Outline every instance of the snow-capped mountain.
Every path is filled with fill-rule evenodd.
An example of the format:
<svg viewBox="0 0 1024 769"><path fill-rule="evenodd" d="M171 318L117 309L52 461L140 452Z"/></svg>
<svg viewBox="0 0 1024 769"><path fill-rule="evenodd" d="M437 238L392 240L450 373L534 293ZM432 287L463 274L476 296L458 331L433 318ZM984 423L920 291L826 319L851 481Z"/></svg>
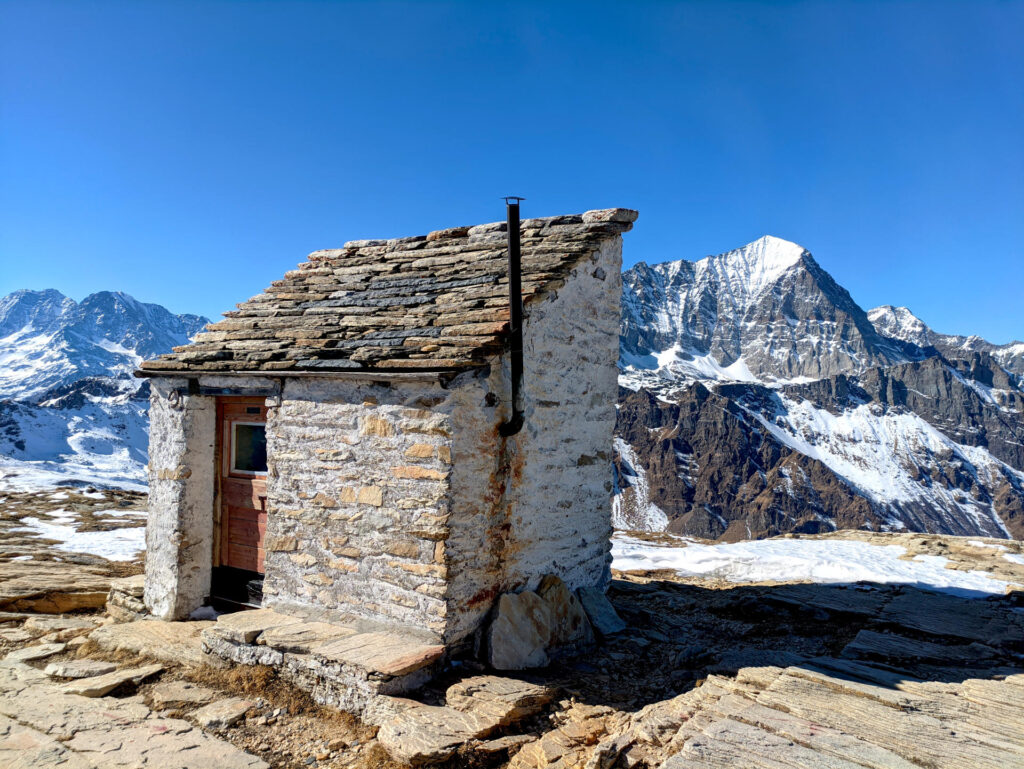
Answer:
<svg viewBox="0 0 1024 769"><path fill-rule="evenodd" d="M802 246L768 235L739 249L693 262L682 260L651 266L641 262L623 274L622 366L641 381L653 372L659 379L767 381L787 382L812 380L864 367L904 362L915 353L902 344L879 334L865 313Z"/></svg>
<svg viewBox="0 0 1024 769"><path fill-rule="evenodd" d="M809 532L843 528L902 529L957 534L1024 537L1024 391L1018 371L1019 352L1014 345L996 346L978 338L938 335L903 308L884 307L865 313L801 246L767 236L738 250L698 261L636 266L624 274L620 397L614 503L616 525L622 528L663 529L709 538L735 540L794 531Z"/></svg>
<svg viewBox="0 0 1024 769"><path fill-rule="evenodd" d="M39 395L53 387L93 376L117 376L133 371L140 361L184 343L209 321L196 315L175 315L159 305L141 303L125 293L104 291L89 295L80 304L53 289L41 291L17 291L0 299L0 399L27 400Z"/></svg>
<svg viewBox="0 0 1024 769"><path fill-rule="evenodd" d="M131 376L140 361L185 343L209 321L196 315L174 315L159 305L142 303L121 292L97 292L78 303L55 290L33 291L21 290L0 299L0 478L10 482L54 479L136 486L143 484L147 442L146 412L149 387Z"/></svg>
<svg viewBox="0 0 1024 769"><path fill-rule="evenodd" d="M905 341L923 348L932 347L947 357L960 357L975 352L989 353L1003 368L1024 376L1024 342L1017 341L1002 345L996 345L976 335L967 336L943 334L933 331L907 308L884 305L868 311L868 317L879 332L894 339Z"/></svg>

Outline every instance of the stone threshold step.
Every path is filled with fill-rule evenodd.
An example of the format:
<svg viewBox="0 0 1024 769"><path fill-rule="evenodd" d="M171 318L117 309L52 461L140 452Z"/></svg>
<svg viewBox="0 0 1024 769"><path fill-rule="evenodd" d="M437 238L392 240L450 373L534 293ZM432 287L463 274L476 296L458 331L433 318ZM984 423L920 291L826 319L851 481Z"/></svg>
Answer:
<svg viewBox="0 0 1024 769"><path fill-rule="evenodd" d="M392 678L406 676L422 669L441 659L446 647L393 629L370 627L361 622L320 621L269 609L260 609L221 615L213 626L203 631L204 642L217 654L225 649L223 642L235 647L244 646L255 647L249 653L257 662L264 660L272 665L281 654L310 656L323 665L340 665L361 670L369 677Z"/></svg>

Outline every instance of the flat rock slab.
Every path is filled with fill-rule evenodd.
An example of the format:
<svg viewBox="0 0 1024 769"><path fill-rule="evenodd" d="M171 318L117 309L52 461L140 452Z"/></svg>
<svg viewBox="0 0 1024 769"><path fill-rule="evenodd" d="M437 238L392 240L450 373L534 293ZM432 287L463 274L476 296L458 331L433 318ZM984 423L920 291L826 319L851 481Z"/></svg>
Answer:
<svg viewBox="0 0 1024 769"><path fill-rule="evenodd" d="M63 652L68 646L64 643L45 643L21 648L8 653L5 658L7 660L25 662L42 659Z"/></svg>
<svg viewBox="0 0 1024 769"><path fill-rule="evenodd" d="M323 644L355 635L356 631L351 628L333 623L300 621L268 628L258 636L257 643L268 646L278 651L304 654Z"/></svg>
<svg viewBox="0 0 1024 769"><path fill-rule="evenodd" d="M17 644L28 642L35 638L40 634L31 632L18 628L0 630L0 640Z"/></svg>
<svg viewBox="0 0 1024 769"><path fill-rule="evenodd" d="M105 649L113 651L126 651L170 663L195 666L208 663L209 657L203 652L200 633L213 625L213 621L168 622L156 620L141 620L134 622L102 626L91 632L89 638Z"/></svg>
<svg viewBox="0 0 1024 769"><path fill-rule="evenodd" d="M450 707L494 722L495 727L510 725L541 710L553 697L552 691L546 687L519 680L494 676L473 676L450 686L446 694L446 702Z"/></svg>
<svg viewBox="0 0 1024 769"><path fill-rule="evenodd" d="M57 740L41 732L0 715L0 765L8 769L42 769L52 767L56 769L93 769L96 765L81 756L73 753Z"/></svg>
<svg viewBox="0 0 1024 769"><path fill-rule="evenodd" d="M197 724L207 728L225 728L231 726L241 720L250 709L254 706L254 702L240 698L227 698L209 704L193 712L190 716Z"/></svg>
<svg viewBox="0 0 1024 769"><path fill-rule="evenodd" d="M890 589L883 587L823 585L819 584L789 584L775 587L766 595L766 600L800 608L809 607L831 612L868 616L875 616L886 603L892 600L893 593Z"/></svg>
<svg viewBox="0 0 1024 769"><path fill-rule="evenodd" d="M80 609L91 609L104 607L112 578L105 575L100 567L59 562L41 561L10 561L0 563L0 609L52 614L59 614Z"/></svg>
<svg viewBox="0 0 1024 769"><path fill-rule="evenodd" d="M55 616L35 616L26 620L23 626L26 630L33 630L45 633L73 630L91 630L96 628L98 623L88 619L59 617Z"/></svg>
<svg viewBox="0 0 1024 769"><path fill-rule="evenodd" d="M897 596L883 608L877 618L878 622L889 625L897 625L934 636L959 638L982 643L990 646L1015 645L1024 637L1024 614L1010 613L988 601L968 601L944 594L917 591Z"/></svg>
<svg viewBox="0 0 1024 769"><path fill-rule="evenodd" d="M142 599L144 594L145 578L144 574L135 575L111 580L111 590L125 594L135 598Z"/></svg>
<svg viewBox="0 0 1024 769"><path fill-rule="evenodd" d="M505 736L482 742L473 747L474 752L485 755L490 755L502 752L507 752L520 748L529 743L536 741L536 737L532 735L507 735Z"/></svg>
<svg viewBox="0 0 1024 769"><path fill-rule="evenodd" d="M116 665L103 661L87 659L51 663L44 669L45 675L55 678L79 679L103 675L116 671Z"/></svg>
<svg viewBox="0 0 1024 769"><path fill-rule="evenodd" d="M301 623L303 618L280 613L269 609L250 610L221 615L209 631L226 640L238 643L253 644L261 634L271 629Z"/></svg>
<svg viewBox="0 0 1024 769"><path fill-rule="evenodd" d="M66 684L62 688L62 692L88 697L101 697L121 685L130 682L137 684L146 678L160 672L164 669L162 665L155 664L134 668L128 668L97 676L76 680Z"/></svg>
<svg viewBox="0 0 1024 769"><path fill-rule="evenodd" d="M67 747L96 762L94 766L115 769L208 769L267 769L268 764L260 759L244 752L227 742L193 727L186 722L178 719L151 718L141 723L124 726L112 732L82 732L66 743Z"/></svg>
<svg viewBox="0 0 1024 769"><path fill-rule="evenodd" d="M975 667L986 664L995 654L994 650L982 644L976 642L965 645L948 645L908 638L897 634L881 633L865 629L859 631L855 639L842 650L841 656L848 658L874 658L907 662L955 663L965 667Z"/></svg>
<svg viewBox="0 0 1024 769"><path fill-rule="evenodd" d="M355 633L346 638L317 646L314 651L315 656L330 661L352 665L387 676L399 676L409 674L435 662L443 656L445 649L444 645L429 644L391 632Z"/></svg>
<svg viewBox="0 0 1024 769"><path fill-rule="evenodd" d="M0 624L4 624L22 621L37 615L25 612L12 612L0 611Z"/></svg>
<svg viewBox="0 0 1024 769"><path fill-rule="evenodd" d="M212 689L186 681L177 680L161 682L153 686L149 693L149 699L152 706L159 709L178 708L191 705L200 705L209 703L218 697L219 693Z"/></svg>
<svg viewBox="0 0 1024 769"><path fill-rule="evenodd" d="M472 740L484 737L491 733L495 727L492 721L447 707L421 705L406 710L387 721L381 726L377 737L382 746L396 759L414 765L439 762L451 757L460 746Z"/></svg>
<svg viewBox="0 0 1024 769"><path fill-rule="evenodd" d="M202 769L268 769L266 762L182 720L159 718L136 697L91 699L65 693L51 683L39 683L46 680L41 672L20 663L0 663L0 766L4 769Z"/></svg>

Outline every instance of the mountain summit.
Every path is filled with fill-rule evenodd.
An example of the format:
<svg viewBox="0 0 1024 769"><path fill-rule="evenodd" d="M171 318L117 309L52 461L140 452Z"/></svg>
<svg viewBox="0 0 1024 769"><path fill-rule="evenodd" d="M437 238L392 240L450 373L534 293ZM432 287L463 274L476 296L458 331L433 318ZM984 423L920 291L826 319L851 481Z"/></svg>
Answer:
<svg viewBox="0 0 1024 769"><path fill-rule="evenodd" d="M980 338L936 334L904 307L884 306L865 313L802 246L768 236L733 251L695 261L680 260L650 266L642 262L624 273L620 359L622 393L616 430L615 523L621 528L664 529L693 536L730 540L842 528L901 529L977 536L1024 537L1024 344L993 345Z"/></svg>
<svg viewBox="0 0 1024 769"><path fill-rule="evenodd" d="M637 372L654 371L662 378L792 382L812 380L867 366L892 364L909 360L899 345L879 334L865 313L802 246L776 237L765 236L738 249L694 262L680 260L650 266L641 262L623 274L622 365Z"/></svg>
<svg viewBox="0 0 1024 769"><path fill-rule="evenodd" d="M90 295L79 303L52 289L42 291L20 290L0 299L0 359L4 364L0 371L0 399L28 400L57 385L66 385L85 377L130 374L141 360L185 343L207 323L207 319L194 315L174 315L160 305L143 303L122 292L101 291Z"/></svg>

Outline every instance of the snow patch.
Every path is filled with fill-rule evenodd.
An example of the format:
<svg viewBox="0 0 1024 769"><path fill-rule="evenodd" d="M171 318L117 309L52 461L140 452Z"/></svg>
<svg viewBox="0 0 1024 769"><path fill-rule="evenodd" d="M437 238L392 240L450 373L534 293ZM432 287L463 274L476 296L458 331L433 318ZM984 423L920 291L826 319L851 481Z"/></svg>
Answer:
<svg viewBox="0 0 1024 769"><path fill-rule="evenodd" d="M19 528L27 528L41 538L59 542L57 548L64 551L93 554L110 560L121 561L132 560L145 549L145 526L101 531L92 531L78 532L70 523L71 517L56 516L52 521L44 521L34 517L27 517L19 520Z"/></svg>
<svg viewBox="0 0 1024 769"><path fill-rule="evenodd" d="M879 545L852 540L773 539L714 545L706 545L678 537L679 545L659 545L617 533L612 544L613 568L623 571L670 569L680 575L716 578L738 583L769 581L791 582L804 581L827 584L866 582L913 585L966 597L980 597L1004 594L1011 583L993 578L984 572L976 571L967 572L945 568L948 559L937 556L920 556L912 560L900 559L907 551L899 545Z"/></svg>
<svg viewBox="0 0 1024 769"><path fill-rule="evenodd" d="M667 514L659 507L650 501L650 492L645 471L632 447L623 439L616 437L614 441L614 447L620 458L622 479L615 472L612 505L612 524L614 528L655 532L662 531L668 526L669 520ZM625 496L628 491L633 491L629 498Z"/></svg>

